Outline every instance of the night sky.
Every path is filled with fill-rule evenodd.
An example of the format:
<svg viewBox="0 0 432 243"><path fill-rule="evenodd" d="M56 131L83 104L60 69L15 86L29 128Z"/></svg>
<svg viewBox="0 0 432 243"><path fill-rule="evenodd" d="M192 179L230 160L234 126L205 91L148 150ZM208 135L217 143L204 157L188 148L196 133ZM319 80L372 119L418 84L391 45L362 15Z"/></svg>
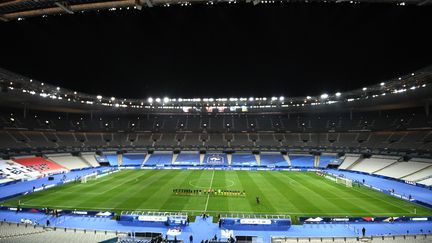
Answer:
<svg viewBox="0 0 432 243"><path fill-rule="evenodd" d="M0 66L38 80L86 93L129 98L144 98L149 96L190 97L295 96L318 95L324 92L330 93L358 88L409 73L432 64L432 7L356 4L285 4L263 4L256 6L245 4L196 5L188 7L162 7L146 8L142 10L92 12L81 14L31 18L18 22L0 23Z"/></svg>

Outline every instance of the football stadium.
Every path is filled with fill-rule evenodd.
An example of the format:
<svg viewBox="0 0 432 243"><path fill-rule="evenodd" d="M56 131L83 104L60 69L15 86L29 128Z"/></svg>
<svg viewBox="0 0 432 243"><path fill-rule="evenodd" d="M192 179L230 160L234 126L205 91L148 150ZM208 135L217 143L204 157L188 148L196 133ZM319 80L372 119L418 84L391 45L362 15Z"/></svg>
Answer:
<svg viewBox="0 0 432 243"><path fill-rule="evenodd" d="M432 242L432 68L429 29L432 18L432 0L331 1L274 1L252 0L248 1L94 0L85 1L17 0L0 0L0 141L0 242L123 242L127 243L186 242L210 243L223 242L279 243L290 242Z"/></svg>

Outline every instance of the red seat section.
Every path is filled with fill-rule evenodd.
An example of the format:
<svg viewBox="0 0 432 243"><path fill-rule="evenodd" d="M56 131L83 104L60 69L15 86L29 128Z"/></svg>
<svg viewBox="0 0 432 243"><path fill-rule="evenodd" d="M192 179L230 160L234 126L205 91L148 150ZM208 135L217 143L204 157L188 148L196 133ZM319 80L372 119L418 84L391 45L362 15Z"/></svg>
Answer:
<svg viewBox="0 0 432 243"><path fill-rule="evenodd" d="M40 157L29 157L27 158L17 158L14 160L18 163L31 168L44 174L51 174L65 172L69 171L65 168L57 164Z"/></svg>

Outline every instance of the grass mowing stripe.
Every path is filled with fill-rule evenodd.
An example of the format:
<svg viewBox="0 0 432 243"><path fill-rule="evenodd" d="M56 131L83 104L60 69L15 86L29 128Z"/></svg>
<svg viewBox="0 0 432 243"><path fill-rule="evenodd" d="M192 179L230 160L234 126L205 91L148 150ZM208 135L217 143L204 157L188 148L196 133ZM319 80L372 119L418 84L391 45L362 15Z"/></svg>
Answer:
<svg viewBox="0 0 432 243"><path fill-rule="evenodd" d="M300 174L296 173L292 175L292 179L302 185L298 185L302 188L309 193L305 193L307 199L313 204L317 207L322 208L324 204L330 211L345 213L350 210L351 210L353 205L344 205L344 208L337 205L325 196L328 195L336 196L336 194L332 192L327 191L323 191L324 187L315 180L315 177L311 178L309 173L304 173Z"/></svg>
<svg viewBox="0 0 432 243"><path fill-rule="evenodd" d="M188 209L189 205L196 205L200 204L204 205L204 199L201 197L175 195L171 192L170 196L164 201L160 208L167 209L176 209L179 211ZM177 175L168 185L170 190L177 188L184 188L182 189L190 188L189 182L198 176L200 179L203 173L194 173L191 171L185 171Z"/></svg>
<svg viewBox="0 0 432 243"><path fill-rule="evenodd" d="M330 190L339 190L339 193L337 195L341 196L344 195L349 196L347 197L354 195L361 195L361 197L358 197L357 203L354 205L361 207L363 212L373 215L373 212L376 211L380 212L385 211L389 211L389 213L394 212L401 211L399 210L394 208L393 210L390 209L384 205L380 203L381 204L371 204L370 202L376 198L369 196L374 192L368 192L370 193L364 194L360 193L360 191L356 191L355 188L346 187L344 185L338 184L334 182L324 179L326 178L321 178L323 185L328 185L330 188ZM348 200L351 202L354 200ZM366 206L362 205L367 205L367 208ZM343 190L345 188L344 187L347 189Z"/></svg>
<svg viewBox="0 0 432 243"><path fill-rule="evenodd" d="M291 211L295 208L292 203L288 194L284 193L286 189L279 184L275 183L270 179L271 177L272 176L267 173L258 173L257 172L256 177L262 183L260 183L265 190L263 190L263 191L268 199L271 203L273 208L278 211Z"/></svg>
<svg viewBox="0 0 432 243"><path fill-rule="evenodd" d="M227 186L232 184L228 182L227 176L229 176L229 174L233 174L228 171L215 171L216 178L215 178L213 183L213 188L222 189L222 190L237 189L234 185L235 189ZM209 203L207 209L216 208L229 210L230 206L229 205L233 198L231 197L219 196L215 196L217 197L212 197L209 199ZM215 182L217 186L214 186Z"/></svg>
<svg viewBox="0 0 432 243"><path fill-rule="evenodd" d="M171 184L172 184L172 180L176 180L183 172L180 173L167 172L163 173L159 173L156 177L151 177L150 179L142 181L137 183L135 187L129 189L129 195L122 195L122 201L117 203L116 206L119 207L122 205L127 205L132 209L136 209L142 207L143 204L147 204L147 202L154 204L157 202L158 207L160 208L164 201L172 195L168 192ZM151 173L150 171L146 173Z"/></svg>
<svg viewBox="0 0 432 243"><path fill-rule="evenodd" d="M283 182L281 178L284 175L274 173L268 171L265 178L279 193L283 198L285 198L284 202L290 205L290 209L291 208L295 211L302 211L296 205L295 201L293 200L292 193L292 189Z"/></svg>
<svg viewBox="0 0 432 243"><path fill-rule="evenodd" d="M216 210L214 211L245 211L254 212L249 203L248 199L248 195L244 197L221 196L223 197L213 197L210 199L208 211ZM214 183L218 184L222 184L224 185L223 189L244 191L245 189L242 184L236 172L234 171L220 171L220 174L216 170L216 175Z"/></svg>
<svg viewBox="0 0 432 243"><path fill-rule="evenodd" d="M246 194L245 201L242 200L240 204L239 202L238 205L231 205L236 208L232 211L247 211L251 213L255 211L256 203L253 197L254 196L249 195L252 193L249 190L250 187L248 181L244 180L242 176L241 175L240 171L231 171L232 175L236 178L236 181L238 181L242 189L246 191ZM236 209L240 207L241 210Z"/></svg>
<svg viewBox="0 0 432 243"><path fill-rule="evenodd" d="M145 185L146 189L144 192L145 195L140 196L140 203L138 207L155 207L161 209L160 201L165 200L166 198L171 196L172 191L167 186L170 182L170 181L175 179L178 172L174 171L170 171L170 173L166 173L155 179L150 183Z"/></svg>
<svg viewBox="0 0 432 243"><path fill-rule="evenodd" d="M362 192L364 191L359 188L354 188L354 190L356 190L361 194L380 201L383 203L388 205L394 208L397 208L406 212L409 212L408 208L407 210L406 207L411 204L404 201L401 200L403 199L398 199L382 193L377 192L373 193L368 193ZM369 189L367 190L371 190L373 189Z"/></svg>
<svg viewBox="0 0 432 243"><path fill-rule="evenodd" d="M294 179L290 178L291 182L289 182L272 174L269 174L272 178L275 181L280 185L286 185L285 189L287 190L288 194L292 196L292 201L297 204L297 206L300 210L305 212L313 210L315 212L322 212L322 210L314 204L301 192L299 190L298 186L294 187L292 185L293 180L297 184L301 184L294 180ZM279 173L285 177L289 177L289 174L283 172Z"/></svg>
<svg viewBox="0 0 432 243"><path fill-rule="evenodd" d="M79 206L90 205L97 206L101 206L112 205L116 206L125 201L129 196L131 192L131 189L135 188L134 183L140 180L138 178L145 176L145 180L152 180L154 181L157 176L161 172L158 172L154 174L148 174L148 176L144 173L139 173L131 174L127 173L127 180L122 180L119 184L119 182L115 180L111 181L106 185L109 189L105 190L102 195L98 196L93 196L82 202Z"/></svg>
<svg viewBox="0 0 432 243"><path fill-rule="evenodd" d="M26 201L25 206L60 208L64 209L101 210L108 210L118 212L125 210L187 212L194 214L202 213L207 204L208 213L251 213L284 214L310 216L371 216L370 214L378 216L408 216L415 215L412 211L412 207L418 207L417 216L432 215L432 210L424 208L367 188L348 188L317 176L311 173L300 172L264 171L221 171L199 170L194 171L180 170L125 170L87 183L74 183L60 186L8 200L4 205L9 206L15 206L18 200ZM212 189L246 190L246 197L214 196L203 195L191 196L177 196L172 193L172 188L194 188L199 189L208 188L210 184ZM262 202L259 206L255 200L255 196L260 196Z"/></svg>
<svg viewBox="0 0 432 243"><path fill-rule="evenodd" d="M401 212L399 213L410 212L405 208L411 204L401 200L379 192L374 191L368 188L359 188L354 187L350 188L346 188L354 195L360 195L363 197L358 197L362 204L367 204L368 206L367 208L363 207L368 212L373 213L372 208L376 208L378 212L384 211L388 211L390 214L394 212ZM329 185L334 188L343 186L327 180L324 180L324 178L320 178L325 184ZM382 203L376 204L378 203L371 203L371 200L376 201L378 200ZM343 194L347 194L345 193L349 191L344 190L340 192ZM399 207L402 206L404 207Z"/></svg>
<svg viewBox="0 0 432 243"><path fill-rule="evenodd" d="M302 184L307 188L320 196L320 198L330 204L334 207L340 209L338 210L343 210L344 213L347 213L351 211L364 212L368 212L368 210L360 205L353 203L349 200L340 200L343 202L335 202L325 198L321 195L330 195L334 197L342 194L350 196L350 192L346 190L348 188L341 188L339 184L334 183L331 185L323 182L330 182L324 178L316 176L315 174L303 174L307 177ZM311 176L312 177L317 180L312 180Z"/></svg>
<svg viewBox="0 0 432 243"><path fill-rule="evenodd" d="M42 201L45 203L49 203L52 201L54 202L60 200L64 197L64 200L70 200L74 197L70 196L75 194L73 193L79 194L83 187L86 188L90 189L92 187L85 187L86 184L83 184L78 181L79 182L74 182L54 187L40 192L41 193L32 194L31 200L25 202L29 203L30 202L35 203L35 201ZM70 194L63 195L58 197L56 196L58 192L70 192ZM123 177L123 175L117 175L121 173L122 172L117 172L119 173L112 174L113 178L119 177ZM87 182L89 183L94 182L96 181L90 181L92 182ZM101 178L101 179L105 179L106 177L105 178ZM46 196L49 195L49 197ZM26 199L25 197L24 200Z"/></svg>
<svg viewBox="0 0 432 243"><path fill-rule="evenodd" d="M254 205L253 209L257 212L268 211L277 211L272 205L270 200L268 199L266 194L263 192L263 188L260 182L261 181L257 181L257 177L260 173L257 171L253 171L255 172L248 173L248 171L239 171L239 174L244 178L242 182L248 182L246 189L247 194L249 191L248 199L250 200L248 200L251 205ZM260 204L254 203L256 195L260 198ZM254 196L252 192L256 194Z"/></svg>

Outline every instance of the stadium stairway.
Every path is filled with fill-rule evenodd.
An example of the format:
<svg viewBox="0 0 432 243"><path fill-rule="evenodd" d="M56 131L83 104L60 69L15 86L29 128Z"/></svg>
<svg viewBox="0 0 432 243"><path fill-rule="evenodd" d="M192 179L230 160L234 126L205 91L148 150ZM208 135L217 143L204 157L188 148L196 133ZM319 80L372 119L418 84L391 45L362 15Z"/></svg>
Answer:
<svg viewBox="0 0 432 243"><path fill-rule="evenodd" d="M349 170L350 170L358 164L362 162L364 159L365 158L359 157L358 159L353 162L348 166L344 169Z"/></svg>
<svg viewBox="0 0 432 243"><path fill-rule="evenodd" d="M173 153L172 160L171 159L171 164L173 164L176 160L179 154L175 153Z"/></svg>
<svg viewBox="0 0 432 243"><path fill-rule="evenodd" d="M394 161L394 162L389 164L378 170L373 172L375 174L380 174L378 172L382 171L396 164L399 160L398 160Z"/></svg>
<svg viewBox="0 0 432 243"><path fill-rule="evenodd" d="M289 167L290 166L291 168L292 164L288 154L284 154L286 155L283 155L283 157L287 162Z"/></svg>
<svg viewBox="0 0 432 243"><path fill-rule="evenodd" d="M87 169L88 168L96 167L90 162L89 161L89 160L82 156L78 157L82 160L81 161L87 165Z"/></svg>
<svg viewBox="0 0 432 243"><path fill-rule="evenodd" d="M95 157L95 153L81 153L81 158L86 162L92 166L90 167L99 167L100 165L97 161Z"/></svg>
<svg viewBox="0 0 432 243"><path fill-rule="evenodd" d="M151 154L147 153L145 157L141 166L141 167L145 166L145 164L148 160L150 158Z"/></svg>
<svg viewBox="0 0 432 243"><path fill-rule="evenodd" d="M406 175L400 179L404 179L408 178L413 175L417 173L420 173L424 171L428 170L432 168L432 164L431 166L426 167L422 169ZM420 179L414 180L417 181L421 181L421 180L429 178L431 176L426 176Z"/></svg>
<svg viewBox="0 0 432 243"><path fill-rule="evenodd" d="M258 165L262 164L261 163L261 156L259 154L255 154L255 158Z"/></svg>
<svg viewBox="0 0 432 243"><path fill-rule="evenodd" d="M343 157L343 162L340 164L339 169L346 169L348 168L354 163L361 158L360 157L359 155L345 155L344 159Z"/></svg>
<svg viewBox="0 0 432 243"><path fill-rule="evenodd" d="M204 158L205 158L205 154L200 154L200 164L203 164Z"/></svg>

